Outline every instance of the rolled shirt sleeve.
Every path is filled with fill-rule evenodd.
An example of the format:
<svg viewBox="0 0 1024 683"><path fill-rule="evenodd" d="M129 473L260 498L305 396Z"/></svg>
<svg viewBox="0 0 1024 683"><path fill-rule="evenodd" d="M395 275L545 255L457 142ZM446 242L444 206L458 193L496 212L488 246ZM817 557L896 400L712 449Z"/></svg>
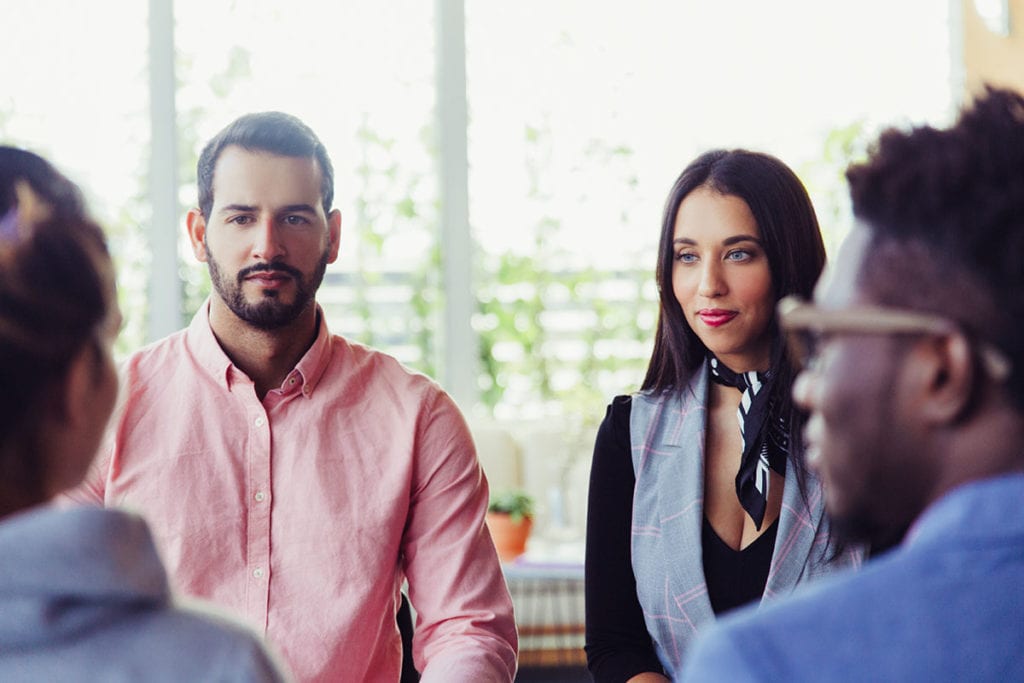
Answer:
<svg viewBox="0 0 1024 683"><path fill-rule="evenodd" d="M418 613L414 642L414 659L422 668L423 681L512 681L516 666L517 638L511 602L494 547L484 522L488 496L487 482L476 457L470 432L454 403L444 394L438 394L421 418L420 434L408 523L403 538L403 554L411 601Z"/></svg>

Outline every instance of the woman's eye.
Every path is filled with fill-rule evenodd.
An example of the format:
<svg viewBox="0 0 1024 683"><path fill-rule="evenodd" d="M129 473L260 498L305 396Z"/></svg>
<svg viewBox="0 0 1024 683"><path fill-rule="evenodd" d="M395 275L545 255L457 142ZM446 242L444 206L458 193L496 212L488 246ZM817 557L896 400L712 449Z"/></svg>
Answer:
<svg viewBox="0 0 1024 683"><path fill-rule="evenodd" d="M692 263L697 261L697 255L692 253L687 253L686 252L677 254L676 260L683 263Z"/></svg>
<svg viewBox="0 0 1024 683"><path fill-rule="evenodd" d="M752 254L748 251L744 250L734 250L727 253L726 259L732 261L744 261L748 260L752 258Z"/></svg>

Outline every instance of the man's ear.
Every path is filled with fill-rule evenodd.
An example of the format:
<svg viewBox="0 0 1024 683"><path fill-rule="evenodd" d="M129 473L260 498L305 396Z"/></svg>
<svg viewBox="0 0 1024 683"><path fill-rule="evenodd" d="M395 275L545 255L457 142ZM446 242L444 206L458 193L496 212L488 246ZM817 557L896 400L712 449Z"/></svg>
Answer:
<svg viewBox="0 0 1024 683"><path fill-rule="evenodd" d="M328 263L334 263L338 258L340 247L340 237L342 217L339 209L333 209L328 216L329 242L329 254Z"/></svg>
<svg viewBox="0 0 1024 683"><path fill-rule="evenodd" d="M930 336L920 342L906 358L911 381L915 382L916 402L924 419L933 424L951 423L959 419L969 407L977 388L975 384L979 379L975 366L970 343L962 333L955 333L941 336Z"/></svg>
<svg viewBox="0 0 1024 683"><path fill-rule="evenodd" d="M188 211L186 218L187 231L194 254L198 261L203 262L207 262L207 256L205 240L206 236L206 222L200 210L194 207Z"/></svg>

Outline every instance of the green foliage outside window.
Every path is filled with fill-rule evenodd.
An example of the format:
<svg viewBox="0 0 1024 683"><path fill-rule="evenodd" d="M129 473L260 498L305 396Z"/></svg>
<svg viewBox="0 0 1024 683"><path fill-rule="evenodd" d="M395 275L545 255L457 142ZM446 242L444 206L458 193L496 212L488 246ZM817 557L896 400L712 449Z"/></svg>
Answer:
<svg viewBox="0 0 1024 683"><path fill-rule="evenodd" d="M550 133L544 125L526 128L529 191L526 199L548 208L523 236L531 245L525 252L478 253L475 292L478 310L473 322L477 336L480 401L492 413L504 405L507 415L529 404L572 415L596 415L613 392L634 391L642 377L653 335L657 307L652 268L644 264L612 272L592 267L568 268L555 265L566 261L553 239L562 227L546 176ZM357 133L364 156L356 174L361 187L355 209L357 264L356 271L326 280L325 285L349 290L345 313L360 322L355 329L334 329L359 341L389 350L396 343L416 350L408 364L430 376L439 376L438 332L444 302L437 223L437 202L425 188L428 179L404 169L391 140L365 121ZM122 351L140 347L145 334L147 255L143 226L148 222L145 169L140 169L139 189L107 227L119 276L119 294L127 325L119 344ZM862 156L868 131L861 120L833 130L825 139L821 159L798 170L816 195L817 207L830 252L838 240L839 227L849 216L843 172L849 161ZM180 111L179 170L183 203L195 202L194 172L202 110L198 107ZM206 268L185 255L180 266L184 320L188 320L211 290ZM387 272L387 242L412 234L430 245L413 268L399 273ZM617 164L623 184L636 185L629 147L596 142L586 152L590 163ZM373 290L397 282L409 293L405 300L394 303L401 314L382 317ZM561 315L585 321L569 328L555 324ZM630 207L624 206L618 218L624 229L629 228ZM428 125L421 134L423 147L431 149L432 131ZM603 294L609 283L617 283L617 296ZM233 76L226 72L222 89L228 93ZM0 110L0 133L9 114ZM237 59L228 67L233 73L241 68Z"/></svg>

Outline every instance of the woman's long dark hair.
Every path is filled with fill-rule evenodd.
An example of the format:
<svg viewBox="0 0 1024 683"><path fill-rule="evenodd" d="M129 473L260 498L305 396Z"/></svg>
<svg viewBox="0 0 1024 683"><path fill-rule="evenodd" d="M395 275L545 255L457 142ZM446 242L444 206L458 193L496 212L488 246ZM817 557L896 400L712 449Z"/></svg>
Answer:
<svg viewBox="0 0 1024 683"><path fill-rule="evenodd" d="M641 390L658 393L685 387L693 372L705 358L707 349L690 327L675 296L672 283L674 259L673 241L677 214L682 201L697 188L706 187L724 195L734 196L744 200L756 221L768 260L776 301L791 293L809 298L825 263L825 252L817 219L809 197L801 181L789 167L773 156L744 150L715 150L704 153L685 168L673 185L664 208L656 274L660 298L660 308L653 352Z"/></svg>
<svg viewBox="0 0 1024 683"><path fill-rule="evenodd" d="M654 346L642 390L654 393L682 390L705 358L708 350L688 324L673 289L674 239L676 219L680 204L695 189L705 187L721 194L740 198L747 204L757 224L769 264L775 301L793 293L809 299L825 263L825 251L815 211L805 188L794 172L780 160L770 155L738 149L707 151L686 167L674 183L664 208L656 274L660 298L660 307ZM806 471L802 456L801 433L804 416L794 409L789 429L790 461L796 468L801 490L804 494ZM771 400L790 401L794 373L787 354L782 352L780 366L772 369L778 373ZM772 330L777 344L783 343L773 319Z"/></svg>

